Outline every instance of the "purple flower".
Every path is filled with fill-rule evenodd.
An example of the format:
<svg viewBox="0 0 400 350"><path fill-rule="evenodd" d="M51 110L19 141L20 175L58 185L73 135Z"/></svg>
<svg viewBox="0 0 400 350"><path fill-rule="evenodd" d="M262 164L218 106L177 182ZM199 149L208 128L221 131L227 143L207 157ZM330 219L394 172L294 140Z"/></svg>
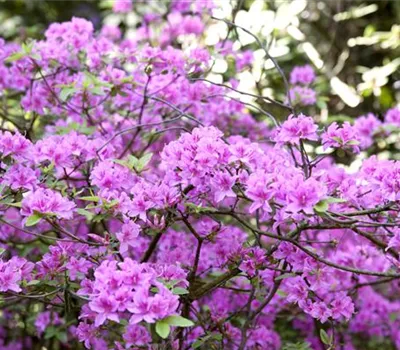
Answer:
<svg viewBox="0 0 400 350"><path fill-rule="evenodd" d="M125 332L123 335L123 339L125 340L126 344L127 347L136 346L143 346L150 343L151 342L151 338L146 328L140 325L134 324L129 324L126 328Z"/></svg>
<svg viewBox="0 0 400 350"><path fill-rule="evenodd" d="M117 13L126 13L132 11L132 0L114 0L113 5L113 11Z"/></svg>
<svg viewBox="0 0 400 350"><path fill-rule="evenodd" d="M59 218L68 219L72 218L74 209L76 206L74 203L63 197L59 192L55 192L51 190L39 188L35 191L31 191L24 195L22 202L22 206L21 213L24 216L29 216L37 212L43 214L55 215Z"/></svg>
<svg viewBox="0 0 400 350"><path fill-rule="evenodd" d="M354 305L350 297L345 294L344 292L339 292L335 297L335 298L331 303L332 318L336 320L341 318L343 317L347 320L349 320L353 314L355 310L354 309Z"/></svg>
<svg viewBox="0 0 400 350"><path fill-rule="evenodd" d="M238 54L236 58L236 69L239 71L243 70L246 67L251 67L252 64L254 60L254 55L252 51L251 50L247 50Z"/></svg>
<svg viewBox="0 0 400 350"><path fill-rule="evenodd" d="M318 181L312 178L310 178L304 181L301 179L297 178L291 182L291 189L287 196L287 200L288 204L285 210L290 212L295 213L303 211L307 214L313 214L313 208L326 194L326 188Z"/></svg>
<svg viewBox="0 0 400 350"><path fill-rule="evenodd" d="M301 114L297 117L290 115L289 117L282 125L278 130L276 135L275 140L280 143L284 143L299 144L300 140L318 141L317 128L318 128L311 117Z"/></svg>
<svg viewBox="0 0 400 350"><path fill-rule="evenodd" d="M213 185L214 198L217 203L221 202L223 200L227 197L236 197L236 193L232 190L232 188L236 181L236 176L231 176L229 173L225 172L217 172L214 176L211 181L212 187Z"/></svg>
<svg viewBox="0 0 400 350"><path fill-rule="evenodd" d="M148 293L148 291L144 288L140 288L134 294L132 303L126 308L133 314L130 319L130 324L137 324L143 320L149 323L154 323L156 319L156 315L150 311L151 310L153 299Z"/></svg>
<svg viewBox="0 0 400 350"><path fill-rule="evenodd" d="M290 75L290 83L294 85L295 84L299 84L308 85L314 82L315 78L315 73L313 69L310 65L306 65L302 66L296 66L292 71Z"/></svg>
<svg viewBox="0 0 400 350"><path fill-rule="evenodd" d="M6 292L10 290L17 293L22 291L22 290L19 284L22 279L30 279L30 274L34 266L34 264L22 258L16 257L12 257L9 261L5 262L0 260L0 292Z"/></svg>
<svg viewBox="0 0 400 350"><path fill-rule="evenodd" d="M56 326L61 324L62 322L58 314L58 313L51 311L47 311L39 313L34 323L39 335L42 335L50 324Z"/></svg>
<svg viewBox="0 0 400 350"><path fill-rule="evenodd" d="M91 343L93 343L96 337L96 332L97 328L93 324L89 324L84 322L80 322L76 330L76 334L80 342L83 342L86 348L89 349L91 348Z"/></svg>
<svg viewBox="0 0 400 350"><path fill-rule="evenodd" d="M391 124L395 125L399 127L400 127L400 109L398 108L392 108L387 111L385 115L385 122Z"/></svg>
<svg viewBox="0 0 400 350"><path fill-rule="evenodd" d="M126 221L122 226L120 231L116 233L116 236L120 243L120 245L119 250L121 254L124 254L127 250L128 252L128 247L130 247L134 248L138 245L137 238L139 234L140 230L140 226L136 224L132 221Z"/></svg>
<svg viewBox="0 0 400 350"><path fill-rule="evenodd" d="M295 86L291 88L290 87L289 92L290 98L293 104L297 104L305 106L313 105L317 102L316 93L312 88L300 86Z"/></svg>
<svg viewBox="0 0 400 350"><path fill-rule="evenodd" d="M249 209L250 214L260 208L270 213L271 209L269 202L273 197L275 191L271 185L271 183L273 180L272 176L261 171L260 172L256 172L250 175L247 182L247 187L246 194L253 202Z"/></svg>
<svg viewBox="0 0 400 350"><path fill-rule="evenodd" d="M94 264L82 257L78 259L73 256L72 256L68 263L66 267L69 271L69 275L70 279L74 281L75 280L79 277L85 276L85 275L93 265Z"/></svg>
<svg viewBox="0 0 400 350"><path fill-rule="evenodd" d="M21 275L19 271L16 271L12 265L8 263L0 262L0 291L5 292L9 290L16 292L20 292L22 289L20 288L19 283L21 280Z"/></svg>
<svg viewBox="0 0 400 350"><path fill-rule="evenodd" d="M327 306L324 302L316 302L312 304L311 309L311 313L310 311L311 316L317 319L322 323L325 323L328 319L328 318L332 316L332 312Z"/></svg>
<svg viewBox="0 0 400 350"><path fill-rule="evenodd" d="M374 114L370 113L365 116L362 116L356 119L354 123L354 129L360 140L360 148L364 149L370 147L373 143L373 136L376 131L382 124L376 117Z"/></svg>
<svg viewBox="0 0 400 350"><path fill-rule="evenodd" d="M3 157L11 155L17 159L23 158L27 158L32 146L31 142L24 137L18 133L13 134L7 131L5 132L0 132L0 153Z"/></svg>
<svg viewBox="0 0 400 350"><path fill-rule="evenodd" d="M95 320L95 326L97 327L102 325L107 319L112 321L119 322L119 317L117 312L118 304L113 295L111 295L105 292L103 292L88 304L91 310L97 313Z"/></svg>
<svg viewBox="0 0 400 350"><path fill-rule="evenodd" d="M340 128L336 122L334 122L328 127L327 131L322 134L322 143L325 150L329 147L347 149L357 153L360 151L359 146L360 142L360 138L356 130L356 129L347 122L345 122Z"/></svg>
<svg viewBox="0 0 400 350"><path fill-rule="evenodd" d="M22 164L15 164L6 170L8 171L4 175L3 182L1 183L8 185L14 190L22 188L33 190L36 186L38 182L39 172L31 169L31 168L23 166Z"/></svg>
<svg viewBox="0 0 400 350"><path fill-rule="evenodd" d="M400 250L400 229L395 228L393 231L394 231L394 235L389 241L386 250L393 248L397 250Z"/></svg>

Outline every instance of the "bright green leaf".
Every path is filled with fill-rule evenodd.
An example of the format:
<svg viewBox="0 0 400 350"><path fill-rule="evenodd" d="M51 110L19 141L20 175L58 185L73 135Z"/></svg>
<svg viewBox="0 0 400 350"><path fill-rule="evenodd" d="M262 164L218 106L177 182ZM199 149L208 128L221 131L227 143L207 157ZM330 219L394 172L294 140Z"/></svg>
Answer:
<svg viewBox="0 0 400 350"><path fill-rule="evenodd" d="M314 210L319 213L324 213L329 209L329 205L326 201L322 200L323 201L319 201L315 206L314 204Z"/></svg>
<svg viewBox="0 0 400 350"><path fill-rule="evenodd" d="M180 287L176 287L172 289L172 293L176 295L184 295L189 293L188 290L185 289Z"/></svg>
<svg viewBox="0 0 400 350"><path fill-rule="evenodd" d="M329 336L325 330L323 329L321 329L320 332L320 338L323 343L327 345L330 345L331 344L331 340Z"/></svg>
<svg viewBox="0 0 400 350"><path fill-rule="evenodd" d="M77 89L73 87L66 87L62 89L59 95L59 98L64 102L74 93L78 90Z"/></svg>
<svg viewBox="0 0 400 350"><path fill-rule="evenodd" d="M5 61L7 63L11 63L15 61L17 61L24 57L26 57L26 53L21 52L17 52L15 53L10 55Z"/></svg>
<svg viewBox="0 0 400 350"><path fill-rule="evenodd" d="M26 286L34 286L39 284L42 282L39 280L33 280L29 281L27 284L26 282Z"/></svg>
<svg viewBox="0 0 400 350"><path fill-rule="evenodd" d="M150 161L152 157L152 153L147 153L139 159L135 168L139 172L143 170Z"/></svg>
<svg viewBox="0 0 400 350"><path fill-rule="evenodd" d="M158 321L156 324L155 328L156 332L161 338L166 339L168 336L170 332L170 327L168 323L167 324L164 320L162 321Z"/></svg>
<svg viewBox="0 0 400 350"><path fill-rule="evenodd" d="M91 221L95 215L91 212L87 210L82 208L78 208L77 211L78 214L85 216L88 221Z"/></svg>
<svg viewBox="0 0 400 350"><path fill-rule="evenodd" d="M296 277L298 275L294 273L285 273L283 274L282 274L276 278L275 277L275 281L277 281L292 277Z"/></svg>
<svg viewBox="0 0 400 350"><path fill-rule="evenodd" d="M162 320L172 326L185 327L190 327L194 325L194 323L190 320L178 315L174 315L176 316L170 316Z"/></svg>
<svg viewBox="0 0 400 350"><path fill-rule="evenodd" d="M29 227L29 226L33 226L40 222L41 218L42 220L42 215L38 213L34 213L36 214L33 214L27 218L26 223L25 225Z"/></svg>
<svg viewBox="0 0 400 350"><path fill-rule="evenodd" d="M83 197L79 197L77 198L84 201L88 201L99 202L100 200L101 199L97 196L84 196Z"/></svg>

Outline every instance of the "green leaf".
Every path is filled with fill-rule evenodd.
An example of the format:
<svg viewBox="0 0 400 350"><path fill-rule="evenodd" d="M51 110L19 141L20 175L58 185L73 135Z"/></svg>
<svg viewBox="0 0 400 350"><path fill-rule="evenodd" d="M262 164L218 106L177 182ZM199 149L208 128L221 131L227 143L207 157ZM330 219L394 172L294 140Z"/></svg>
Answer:
<svg viewBox="0 0 400 350"><path fill-rule="evenodd" d="M20 60L22 58L26 57L26 53L22 52L17 52L12 54L4 61L7 63L11 63L15 61Z"/></svg>
<svg viewBox="0 0 400 350"><path fill-rule="evenodd" d="M202 339L198 339L192 344L192 348L195 349L200 348L198 347L202 346L203 342Z"/></svg>
<svg viewBox="0 0 400 350"><path fill-rule="evenodd" d="M115 159L114 158L113 162L126 167L129 168L130 168L128 161L125 160Z"/></svg>
<svg viewBox="0 0 400 350"><path fill-rule="evenodd" d="M35 42L33 41L28 41L30 42L26 42L22 43L21 47L22 47L23 52L27 54L31 53Z"/></svg>
<svg viewBox="0 0 400 350"><path fill-rule="evenodd" d="M68 341L67 333L65 331L61 331L56 334L56 337L60 342L65 343Z"/></svg>
<svg viewBox="0 0 400 350"><path fill-rule="evenodd" d="M190 211L196 213L210 212L214 212L218 210L212 207L202 207L201 205L197 205L193 203L185 203L185 208L186 206L189 210Z"/></svg>
<svg viewBox="0 0 400 350"><path fill-rule="evenodd" d="M170 332L170 325L163 320L157 322L155 328L156 332L161 338L166 339L168 336Z"/></svg>
<svg viewBox="0 0 400 350"><path fill-rule="evenodd" d="M29 281L27 284L26 282L26 286L34 286L39 284L42 282L39 280L33 280Z"/></svg>
<svg viewBox="0 0 400 350"><path fill-rule="evenodd" d="M56 337L56 335L58 331L56 327L52 326L49 327L48 326L45 332L44 338L47 339L53 338L55 335Z"/></svg>
<svg viewBox="0 0 400 350"><path fill-rule="evenodd" d="M346 141L346 145L358 145L361 143L359 141L355 140L351 140L347 142Z"/></svg>
<svg viewBox="0 0 400 350"><path fill-rule="evenodd" d="M328 197L320 201L314 206L314 210L319 213L325 213L329 208L329 204L334 203L342 203L346 202L346 200L339 198L332 197Z"/></svg>
<svg viewBox="0 0 400 350"><path fill-rule="evenodd" d="M176 316L170 316L164 319L163 320L163 321L172 326L183 327L190 327L194 325L194 324L195 323L190 320L178 315L174 315Z"/></svg>
<svg viewBox="0 0 400 350"><path fill-rule="evenodd" d="M6 205L14 207L21 208L22 206L21 202L16 202L14 203L6 203Z"/></svg>
<svg viewBox="0 0 400 350"><path fill-rule="evenodd" d="M42 214L36 213L28 217L25 224L27 227L37 225L35 224L39 223L42 218Z"/></svg>
<svg viewBox="0 0 400 350"><path fill-rule="evenodd" d="M152 153L147 153L138 160L136 164L135 169L139 172L143 170L150 161L152 157Z"/></svg>
<svg viewBox="0 0 400 350"><path fill-rule="evenodd" d="M208 343L209 340L221 341L222 337L223 336L219 333L212 333L202 337L198 338L192 345L192 349L196 349L203 345L207 345L205 344Z"/></svg>
<svg viewBox="0 0 400 350"><path fill-rule="evenodd" d="M60 100L64 102L74 93L78 90L77 89L73 87L64 87L66 88L62 88L59 95Z"/></svg>
<svg viewBox="0 0 400 350"><path fill-rule="evenodd" d="M282 290L279 290L275 293L278 295L282 297L286 297L288 294Z"/></svg>
<svg viewBox="0 0 400 350"><path fill-rule="evenodd" d="M321 340L324 344L329 345L331 344L331 339L330 337L324 329L320 329L320 338Z"/></svg>
<svg viewBox="0 0 400 350"><path fill-rule="evenodd" d="M327 201L329 203L345 203L346 201L345 199L332 197L328 197L324 200Z"/></svg>
<svg viewBox="0 0 400 350"><path fill-rule="evenodd" d="M172 289L172 293L176 295L184 295L189 293L188 290L185 289L180 287L176 287Z"/></svg>
<svg viewBox="0 0 400 350"><path fill-rule="evenodd" d="M101 96L105 95L105 91L100 87L96 87L89 89L90 92L95 95Z"/></svg>
<svg viewBox="0 0 400 350"><path fill-rule="evenodd" d="M128 320L124 319L120 319L119 324L124 325L122 326L127 326L129 324Z"/></svg>
<svg viewBox="0 0 400 350"><path fill-rule="evenodd" d="M91 212L87 210L82 208L79 208L76 210L78 214L85 216L88 221L91 221L95 215Z"/></svg>
<svg viewBox="0 0 400 350"><path fill-rule="evenodd" d="M295 343L289 342L283 344L282 350L312 350L309 343L307 342L299 342Z"/></svg>
<svg viewBox="0 0 400 350"><path fill-rule="evenodd" d="M314 206L314 210L319 213L325 213L329 208L329 202L328 204L325 200L321 200L315 205Z"/></svg>
<svg viewBox="0 0 400 350"><path fill-rule="evenodd" d="M100 200L101 199L97 196L85 196L81 197L76 198L84 201L88 201L99 202Z"/></svg>
<svg viewBox="0 0 400 350"><path fill-rule="evenodd" d="M298 275L294 273L285 273L281 275L276 278L275 277L275 281L277 281L292 277L296 277Z"/></svg>

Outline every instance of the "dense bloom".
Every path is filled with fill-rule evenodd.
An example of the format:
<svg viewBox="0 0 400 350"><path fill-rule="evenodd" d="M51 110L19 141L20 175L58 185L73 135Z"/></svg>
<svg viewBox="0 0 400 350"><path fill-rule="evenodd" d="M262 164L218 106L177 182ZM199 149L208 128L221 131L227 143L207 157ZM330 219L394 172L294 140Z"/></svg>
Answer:
<svg viewBox="0 0 400 350"><path fill-rule="evenodd" d="M340 128L337 123L332 123L322 135L322 143L325 149L329 147L348 149L355 152L359 152L360 137L355 128L346 121Z"/></svg>
<svg viewBox="0 0 400 350"><path fill-rule="evenodd" d="M20 286L20 283L24 278L27 279L34 266L33 264L22 258L15 257L10 260L6 262L0 260L0 291L3 292L11 291L16 292L21 292L22 290Z"/></svg>
<svg viewBox="0 0 400 350"><path fill-rule="evenodd" d="M139 234L140 228L141 227L131 221L127 221L129 222L124 223L121 228L121 231L116 233L116 236L120 243L120 247L119 249L121 253L125 253L128 249L128 247L132 247L135 248L138 244L136 237L137 238Z"/></svg>
<svg viewBox="0 0 400 350"><path fill-rule="evenodd" d="M27 192L22 201L22 207L21 214L24 216L29 216L35 213L54 215L59 218L68 219L72 218L74 209L76 206L75 204L62 196L59 192L55 192L48 189L39 188L35 191Z"/></svg>
<svg viewBox="0 0 400 350"><path fill-rule="evenodd" d="M399 259L400 163L397 159L399 108L388 109L384 119L369 113L354 119L352 124L331 113L332 98L327 109L320 106L329 96L316 96L326 89L312 85L316 78L311 66L295 67L290 76L289 99L284 101L283 87L262 68L256 87L264 97L244 88L260 57L254 42L243 46L234 27L228 26L223 39L209 35L209 25L226 26L209 18L215 5L212 1L170 1L157 5L151 1L113 0L113 12L102 28L81 17L50 25L41 39L20 45L0 39L0 85L6 121L1 114L0 151L0 284L3 321L0 325L0 348L14 349L31 348L39 339L43 346L79 348L81 342L87 349L170 348L279 349L292 347L287 338L303 340L294 347L320 349L324 328L338 346L350 350L369 339L385 338L390 347L400 344ZM310 117L299 112L306 106Z"/></svg>
<svg viewBox="0 0 400 350"><path fill-rule="evenodd" d="M301 140L307 140L314 141L318 140L317 130L317 126L314 122L312 118L301 114L297 117L290 115L286 121L282 125L278 130L275 140L278 142L283 143L287 142L293 144L299 144Z"/></svg>
<svg viewBox="0 0 400 350"><path fill-rule="evenodd" d="M326 190L323 185L319 182L312 178L310 178L305 181L301 179L294 179L290 185L291 189L288 193L288 199L287 197L288 204L286 210L295 213L301 211L303 211L308 214L313 214L313 207L323 198L326 193Z"/></svg>

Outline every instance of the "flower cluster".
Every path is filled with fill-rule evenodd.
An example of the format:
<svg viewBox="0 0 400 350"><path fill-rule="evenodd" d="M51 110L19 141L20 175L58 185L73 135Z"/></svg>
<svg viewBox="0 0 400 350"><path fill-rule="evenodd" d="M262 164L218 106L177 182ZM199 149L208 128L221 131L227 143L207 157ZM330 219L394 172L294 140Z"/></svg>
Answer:
<svg viewBox="0 0 400 350"><path fill-rule="evenodd" d="M383 118L368 113L352 121L323 123L320 115L298 113L298 107L316 104L316 95L310 86L317 79L311 66L295 67L290 76L289 101L262 98L281 109L284 120L257 106L237 98L239 82L224 77L221 84L208 79L214 55L233 55L237 73L254 64L252 50L238 50L230 38L217 43L214 53L201 43L213 5L210 1L172 1L158 14L149 2L114 1L113 14L123 22L128 13L138 10L137 36L124 36L120 27L104 26L97 34L91 22L80 18L50 25L42 40L21 44L0 42L0 84L4 100L11 99L15 108L0 132L0 285L4 318L0 323L0 345L23 349L41 338L49 349L52 345L91 349L170 348L282 349L290 341L279 328L289 329L313 348L321 349L321 342L352 350L359 339L383 337L400 346L400 304L398 300L400 271L400 162L384 155L386 141L396 149L399 131L400 109L390 108ZM338 159L344 154L357 160L349 169ZM186 44L196 37L199 46Z"/></svg>
<svg viewBox="0 0 400 350"><path fill-rule="evenodd" d="M304 66L298 66L293 69L290 75L290 82L292 86L289 91L290 100L291 100L293 104L298 104L302 106L307 106L316 104L317 99L316 92L309 86L314 82L315 78L315 73L313 69L309 64Z"/></svg>

